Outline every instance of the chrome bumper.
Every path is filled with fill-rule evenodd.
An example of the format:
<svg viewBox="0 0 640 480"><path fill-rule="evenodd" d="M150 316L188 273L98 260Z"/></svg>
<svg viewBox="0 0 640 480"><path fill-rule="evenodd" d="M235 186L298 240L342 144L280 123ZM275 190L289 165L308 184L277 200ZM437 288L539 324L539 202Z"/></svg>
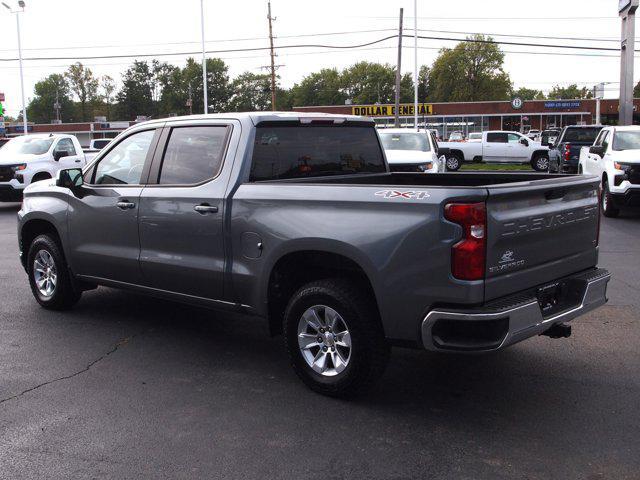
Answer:
<svg viewBox="0 0 640 480"><path fill-rule="evenodd" d="M422 322L422 340L426 350L436 351L481 352L498 350L544 332L554 324L567 322L606 303L606 290L610 275L605 269L594 269L559 281L570 285L577 300L559 311L544 315L536 294L537 288L492 302L482 307L471 309L436 309L429 312ZM457 332L475 328L477 332L479 325L504 326L503 330L490 341L484 342L460 342L443 340L435 327L439 324L453 325Z"/></svg>

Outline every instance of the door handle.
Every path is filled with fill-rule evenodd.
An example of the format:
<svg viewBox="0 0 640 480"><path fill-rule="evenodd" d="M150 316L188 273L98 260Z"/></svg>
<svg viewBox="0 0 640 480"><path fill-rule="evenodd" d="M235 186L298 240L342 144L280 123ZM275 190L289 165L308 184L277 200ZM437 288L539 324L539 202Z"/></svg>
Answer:
<svg viewBox="0 0 640 480"><path fill-rule="evenodd" d="M218 207L216 206L212 206L208 204L202 204L194 206L194 210L199 213L201 214L212 213L217 213L218 211Z"/></svg>
<svg viewBox="0 0 640 480"><path fill-rule="evenodd" d="M135 207L135 203L124 200L125 201L120 201L116 203L116 206L121 209L124 210L131 209Z"/></svg>
<svg viewBox="0 0 640 480"><path fill-rule="evenodd" d="M75 162L75 163L79 163L82 161L80 159L76 159Z"/></svg>

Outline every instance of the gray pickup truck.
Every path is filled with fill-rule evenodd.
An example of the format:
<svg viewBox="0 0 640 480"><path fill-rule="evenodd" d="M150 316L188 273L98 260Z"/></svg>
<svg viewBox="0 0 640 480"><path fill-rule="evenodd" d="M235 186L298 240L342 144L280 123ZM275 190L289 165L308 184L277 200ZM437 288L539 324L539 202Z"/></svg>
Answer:
<svg viewBox="0 0 640 480"><path fill-rule="evenodd" d="M608 272L597 268L599 219L597 178L526 173L390 173L373 121L362 117L267 112L197 116L153 121L133 126L111 142L86 168L62 170L55 179L35 183L26 189L18 223L20 254L35 298L44 308L65 309L76 303L84 290L104 286L129 289L187 303L246 313L265 318L273 334L283 333L292 366L301 379L313 389L326 395L347 396L360 392L383 372L392 345L446 352L486 352L498 350L535 335L569 336L568 321L605 303Z"/></svg>

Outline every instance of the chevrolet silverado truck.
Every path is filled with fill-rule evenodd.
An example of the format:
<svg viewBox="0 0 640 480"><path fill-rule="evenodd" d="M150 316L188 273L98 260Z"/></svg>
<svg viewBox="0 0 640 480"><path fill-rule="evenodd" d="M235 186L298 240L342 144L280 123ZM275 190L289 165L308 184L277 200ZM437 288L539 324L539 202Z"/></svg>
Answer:
<svg viewBox="0 0 640 480"><path fill-rule="evenodd" d="M579 158L578 173L589 175L594 175L601 179L601 206L603 215L610 217L618 217L621 208L640 208L640 126L625 126L615 127L611 126L602 129L591 147L582 147Z"/></svg>
<svg viewBox="0 0 640 480"><path fill-rule="evenodd" d="M598 178L527 173L391 173L373 120L357 116L264 112L219 114L155 120L133 126L114 139L86 168L60 171L54 180L33 183L26 190L18 218L19 253L35 300L46 309L67 309L79 300L83 291L101 286L120 288L201 306L244 313L264 318L272 334L282 333L293 370L310 388L327 395L348 396L361 392L383 373L392 345L446 352L476 353L497 351L538 334L562 338L570 335L569 321L605 303L609 274L598 266Z"/></svg>
<svg viewBox="0 0 640 480"><path fill-rule="evenodd" d="M559 136L554 143L549 145L549 171L555 173L577 173L580 154L580 150L585 146L591 146L603 127L598 125L574 125L564 127Z"/></svg>
<svg viewBox="0 0 640 480"><path fill-rule="evenodd" d="M11 139L0 151L0 201L19 201L22 197L24 188L32 182L53 178L59 170L83 166L87 163L87 159L75 135L61 134L37 134L16 137Z"/></svg>
<svg viewBox="0 0 640 480"><path fill-rule="evenodd" d="M439 142L439 146L448 149L446 166L448 170L454 171L459 169L464 162L476 162L518 164L530 164L535 171L548 171L548 148L517 132L505 131L487 131L482 133L482 141L466 142Z"/></svg>

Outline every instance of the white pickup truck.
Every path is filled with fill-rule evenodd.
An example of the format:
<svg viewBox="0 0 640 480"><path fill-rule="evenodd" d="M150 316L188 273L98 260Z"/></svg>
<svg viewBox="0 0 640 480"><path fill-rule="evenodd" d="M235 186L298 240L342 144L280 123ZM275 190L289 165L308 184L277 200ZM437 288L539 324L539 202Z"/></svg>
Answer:
<svg viewBox="0 0 640 480"><path fill-rule="evenodd" d="M471 142L439 142L439 147L450 149L447 158L447 169L455 171L459 169L464 162L507 163L512 164L530 164L537 171L547 171L549 166L548 155L548 148L536 142L517 132L505 131L487 131L482 133L482 140Z"/></svg>
<svg viewBox="0 0 640 480"><path fill-rule="evenodd" d="M601 180L601 206L603 214L608 217L616 217L622 207L640 207L640 126L634 126L612 127L604 127L596 138L593 145L589 147L582 147L580 151L578 173L598 176Z"/></svg>
<svg viewBox="0 0 640 480"><path fill-rule="evenodd" d="M20 201L24 188L33 182L54 177L59 170L64 169L85 167L87 160L78 140L74 135L64 134L35 134L24 136L16 137L7 142L0 151L0 201Z"/></svg>

